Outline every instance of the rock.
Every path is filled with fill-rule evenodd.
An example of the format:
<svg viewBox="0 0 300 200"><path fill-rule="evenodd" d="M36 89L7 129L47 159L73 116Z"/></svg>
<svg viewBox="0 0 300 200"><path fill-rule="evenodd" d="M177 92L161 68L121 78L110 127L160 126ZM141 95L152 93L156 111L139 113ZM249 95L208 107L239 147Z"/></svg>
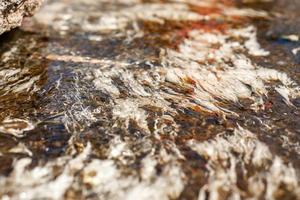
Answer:
<svg viewBox="0 0 300 200"><path fill-rule="evenodd" d="M300 72L291 50L298 48L295 42L278 43L265 36L271 26L273 30L284 30L273 14L274 9L280 9L287 18L294 22L291 14L295 13L296 0L277 0L268 4L269 10L260 9L261 3L255 3L242 7L230 0L147 0L47 0L42 9L15 31L11 31L1 37L0 54L0 199L42 199L53 200L76 199L126 199L153 200L184 199L213 200L246 199L300 199ZM296 27L289 32L278 31L279 35L297 35Z"/></svg>
<svg viewBox="0 0 300 200"><path fill-rule="evenodd" d="M43 0L5 0L0 2L0 34L1 34L12 29L17 27L20 26L24 17L28 17L33 15L41 5Z"/></svg>

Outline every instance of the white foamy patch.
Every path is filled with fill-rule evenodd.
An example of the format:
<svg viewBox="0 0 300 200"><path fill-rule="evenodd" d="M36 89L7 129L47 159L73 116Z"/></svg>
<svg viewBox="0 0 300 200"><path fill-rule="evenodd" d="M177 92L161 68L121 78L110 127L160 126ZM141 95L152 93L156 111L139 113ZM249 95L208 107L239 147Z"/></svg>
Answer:
<svg viewBox="0 0 300 200"><path fill-rule="evenodd" d="M75 178L75 174L79 172L84 166L84 163L87 159L91 151L91 146L92 145L88 144L81 154L74 158L68 156L59 158L53 161L49 161L45 166L38 166L32 169L27 168L32 163L32 159L28 158L23 158L14 162L14 169L9 177L0 177L0 186L1 184L0 194L7 196L10 200L27 199L48 199L59 200L63 198L67 190L72 184ZM60 168L63 170L57 175L59 176L53 177L54 172Z"/></svg>
<svg viewBox="0 0 300 200"><path fill-rule="evenodd" d="M257 40L257 32L256 28L252 26L249 26L243 29L234 29L230 31L230 35L231 34L234 36L239 37L246 38L246 40L244 44L247 49L248 49L248 53L254 56L266 56L270 54L271 53L261 48Z"/></svg>
<svg viewBox="0 0 300 200"><path fill-rule="evenodd" d="M300 47L292 49L292 53L295 55L297 55L300 51Z"/></svg>
<svg viewBox="0 0 300 200"><path fill-rule="evenodd" d="M85 195L92 194L96 194L100 197L112 199L131 199L134 197L139 197L139 199L164 199L177 198L183 189L184 185L184 175L181 170L180 166L172 156L163 151L159 159L151 153L142 160L142 166L140 176L137 172L130 175L123 174L121 169L117 166L116 161L122 161L126 147L126 143L122 142L119 138L115 138L110 145L111 151L108 152L108 159L102 160L89 158L91 151L91 145L89 144L84 149L82 153L74 157L70 156L64 156L50 161L45 165L39 165L31 169L28 167L33 161L29 158L25 158L15 161L13 172L7 177L0 177L0 194L4 197L12 200L23 199L51 199L56 200L64 198L67 191L71 188L75 188L79 187ZM156 166L159 160L165 162L162 173L158 176L156 172ZM80 175L82 182L76 182Z"/></svg>
<svg viewBox="0 0 300 200"><path fill-rule="evenodd" d="M176 198L179 196L184 187L184 183L183 180L184 176L180 168L180 166L175 163L170 163L165 166L162 173L158 176L156 173L156 169L157 161L153 155L149 155L142 160L141 180L137 174L128 176L123 175L121 171L112 160L93 160L83 171L83 182L92 186L92 191L100 196L111 199L134 199L136 198L144 200L148 200L152 199L157 200L166 200Z"/></svg>
<svg viewBox="0 0 300 200"><path fill-rule="evenodd" d="M122 140L119 136L115 136L110 142L109 147L107 154L107 157L110 159L116 159L122 163L123 164L127 164L127 159L130 158L134 158L134 152L129 148L129 144Z"/></svg>
<svg viewBox="0 0 300 200"><path fill-rule="evenodd" d="M86 31L92 32L122 29L133 22L139 20L147 20L162 23L166 20L200 20L204 17L190 11L187 5L176 3L167 3L163 4L155 3L144 3L124 2L122 0L122 4L126 3L132 6L125 6L117 11L101 12L90 11L88 16L93 16L93 22L90 21L86 14L86 10L77 10L67 9L69 3L51 2L46 6L35 16L35 20L42 24L51 25L55 30L65 31L69 30L71 25L78 24L82 24L82 28ZM79 6L88 2L75 1L77 2L73 2ZM88 4L93 4L93 1L89 1ZM98 7L98 4L94 5Z"/></svg>
<svg viewBox="0 0 300 200"><path fill-rule="evenodd" d="M289 40L293 42L298 42L300 39L299 35L295 35L294 34L290 35L285 35L281 37L284 39Z"/></svg>
<svg viewBox="0 0 300 200"><path fill-rule="evenodd" d="M119 118L126 120L126 125L127 127L130 119L131 119L137 122L139 125L140 126L146 130L148 130L148 127L146 119L147 119L147 116L145 111L138 106L142 106L138 102L133 99L120 100L122 99L118 100L116 100L116 104L113 109L113 115Z"/></svg>
<svg viewBox="0 0 300 200"><path fill-rule="evenodd" d="M267 56L269 53L261 49L256 39L256 30L252 27L230 30L227 34L215 33L204 33L200 31L190 31L189 38L179 45L179 51L168 50L165 57L166 75L166 81L170 82L181 87L186 87L193 91L189 98L193 98L200 106L209 111L224 111L224 109L218 106L218 102L217 98L234 102L238 102L240 98L249 98L256 102L261 102L256 99L261 99L263 94L267 96L268 92L266 84L272 81L280 81L282 85L275 88L282 96L289 105L290 103L289 98L293 98L299 95L299 89L293 81L284 73L271 69L267 69L256 65L242 53L245 51L256 56ZM232 38L242 38L244 41L240 41Z"/></svg>
<svg viewBox="0 0 300 200"><path fill-rule="evenodd" d="M248 186L246 190L251 194L251 197L245 199L255 199L262 196L266 199L275 199L276 193L281 191L281 187L285 186L287 190L299 198L300 197L299 182L294 168L289 164L285 164L278 156L274 156L266 145L258 140L254 134L241 128L236 129L232 135L219 134L215 139L200 143L193 140L189 141L189 145L202 156L207 159L208 176L208 183L200 189L199 200L207 199L206 193L209 193L209 199L217 199L221 197L220 191L224 192L234 199L239 199L243 197L243 193L244 191L239 188L239 181L243 181ZM254 175L249 173L249 168L255 169Z"/></svg>
<svg viewBox="0 0 300 200"><path fill-rule="evenodd" d="M129 94L137 95L142 97L146 97L150 95L149 93L145 91L144 87L140 83L138 78L134 77L134 74L124 68L129 66L130 65L124 63L123 65L119 64L123 62L121 62L115 61L117 62L112 61L112 64L116 66L116 69L108 69L104 67L105 68L97 69L93 69L87 74L86 78L90 80L93 80L94 85L99 89L105 92L114 97L116 97L121 94L120 93L119 89L117 88L117 84L114 83L113 78L117 78L121 80L124 85L128 90Z"/></svg>
<svg viewBox="0 0 300 200"><path fill-rule="evenodd" d="M86 22L83 27L85 31L93 31L112 30L125 28L128 25L134 21L140 20L144 20L162 23L166 20L200 20L204 18L199 14L191 12L187 6L183 4L152 4L141 4L119 10L118 12L113 12L105 13L101 16L95 13L94 16L98 16L98 20L94 23Z"/></svg>
<svg viewBox="0 0 300 200"><path fill-rule="evenodd" d="M59 30L66 30L69 28L68 27L67 23L68 19L72 18L72 14L71 16L67 7L67 2L51 1L47 0L47 5L42 7L40 11L36 13L37 14L33 17L38 23L48 25L53 27L54 29Z"/></svg>
<svg viewBox="0 0 300 200"><path fill-rule="evenodd" d="M149 132L146 119L148 118L146 111L142 107L146 105L150 106L154 106L174 113L174 109L170 108L170 103L165 100L165 98L176 98L165 94L159 90L161 79L160 75L154 71L144 72L134 72L127 70L125 66L118 66L116 61L117 68L113 69L104 67L100 69L92 69L89 73L85 74L87 79L93 81L95 87L105 93L110 95L114 99L113 104L113 114L116 119L120 119L124 121L126 126L128 127L129 121L132 120L136 121L140 127ZM129 96L125 98L123 98L120 92L120 88L125 88ZM151 92L147 91L143 84L150 86ZM117 77L121 82L116 83L113 79Z"/></svg>
<svg viewBox="0 0 300 200"><path fill-rule="evenodd" d="M123 191L131 185L129 184L134 184L138 181L130 177L121 179L122 175L115 164L113 160L94 160L86 166L83 171L83 183L88 184L92 186L92 192L96 193L99 196L106 197L104 196L109 195L110 199L119 199L125 196L125 191Z"/></svg>
<svg viewBox="0 0 300 200"><path fill-rule="evenodd" d="M109 144L109 149L107 153L107 159L98 159L89 157L92 151L89 143L78 156L64 156L48 161L45 165L39 164L31 169L29 166L32 162L32 158L23 158L15 161L13 165L13 172L6 177L0 177L0 195L10 200L27 199L46 199L57 200L65 198L68 191L72 188L76 190L80 189L85 197L90 194L97 194L98 198L111 199L131 199L136 198L144 200L152 199L157 200L165 200L178 198L184 188L185 182L185 176L177 159L177 156L169 154L163 147L158 154L154 154L155 150L150 151L141 161L141 168L137 171L133 171L129 174L123 172L127 165L128 157L134 158L134 153L129 149L128 144L116 136ZM159 163L162 170L160 174L157 173L157 166ZM172 146L172 151L176 152L176 146Z"/></svg>
<svg viewBox="0 0 300 200"><path fill-rule="evenodd" d="M241 17L242 16L246 17L263 18L268 18L269 16L267 12L262 10L256 10L248 8L241 9L241 8L228 7L223 11L225 15L230 16L237 16Z"/></svg>
<svg viewBox="0 0 300 200"><path fill-rule="evenodd" d="M93 79L93 82L96 88L97 88L112 96L118 96L120 93L118 89L113 83L112 76L111 78L111 73L103 70L93 70L90 75L87 76L87 79Z"/></svg>
<svg viewBox="0 0 300 200"><path fill-rule="evenodd" d="M141 164L139 170L131 170L129 174L127 172L127 165L137 158L135 157L138 150L131 149L128 142L122 141L120 137L116 136L110 142L107 154L107 159L101 160L93 159L84 169L82 173L83 183L89 185L89 189L85 190L86 194L93 193L105 199L128 199L157 200L177 199L184 188L185 182L185 176L181 169L181 165L178 161L178 158L183 159L183 157L179 152L175 144L170 142L167 148L174 153L166 152L165 146L160 149L158 153L155 153L156 151L151 144L150 151L140 160ZM161 172L159 175L157 169L157 165L160 165ZM149 141L145 138L148 147L150 141Z"/></svg>
<svg viewBox="0 0 300 200"><path fill-rule="evenodd" d="M115 64L116 68L109 68L109 65L104 64L101 69L93 69L85 75L88 80L92 80L96 88L118 99L114 103L114 115L127 120L126 124L128 125L128 119L137 120L142 127L147 129L146 116L145 111L140 107L147 105L158 107L173 114L177 113L170 105L167 99L171 99L180 106L185 108L199 106L203 110L210 112L219 112L225 114L236 114L220 106L220 99L237 103L243 98L247 98L253 101L251 108L256 111L264 108L263 96L267 96L269 87L272 87L271 81L278 81L282 84L273 87L283 98L287 104L291 105L290 98L294 98L300 95L298 85L285 74L273 69L264 68L253 63L246 55L246 53L252 54L258 56L265 56L270 53L262 49L256 39L256 29L251 26L245 28L230 30L225 33L214 32L208 33L198 30L191 31L188 38L181 43L178 51L167 49L161 51L162 66L152 66L147 72L135 71L127 69L127 65L119 65L117 60ZM130 96L129 97L119 99L120 95L120 88L124 87ZM170 83L176 85L176 88L183 90L183 92L166 87L162 90L161 86ZM116 76L122 83L113 81ZM146 90L145 85L151 90ZM191 91L187 93L184 91Z"/></svg>
<svg viewBox="0 0 300 200"><path fill-rule="evenodd" d="M157 200L165 200L178 198L181 192L183 191L184 187L183 180L182 182L183 175L179 166L167 166L164 170L162 174L158 176L155 182L149 184L148 181L141 183L137 184L134 188L130 190L125 199L134 199L135 197L139 197L139 199L148 200L152 199Z"/></svg>

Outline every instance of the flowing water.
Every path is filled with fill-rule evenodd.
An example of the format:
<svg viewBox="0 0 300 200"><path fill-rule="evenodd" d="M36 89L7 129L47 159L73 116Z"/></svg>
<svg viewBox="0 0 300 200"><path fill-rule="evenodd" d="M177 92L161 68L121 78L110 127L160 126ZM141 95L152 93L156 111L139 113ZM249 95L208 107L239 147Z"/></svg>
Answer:
<svg viewBox="0 0 300 200"><path fill-rule="evenodd" d="M300 199L300 26L299 19L300 0L253 1L213 0L147 0L49 0L33 18L27 18L21 27L0 36L0 199L200 199Z"/></svg>

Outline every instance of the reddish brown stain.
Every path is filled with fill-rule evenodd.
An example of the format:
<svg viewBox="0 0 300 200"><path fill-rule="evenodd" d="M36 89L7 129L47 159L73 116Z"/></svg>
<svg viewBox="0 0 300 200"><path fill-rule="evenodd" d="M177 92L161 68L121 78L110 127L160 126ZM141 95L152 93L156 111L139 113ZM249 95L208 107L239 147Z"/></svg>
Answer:
<svg viewBox="0 0 300 200"><path fill-rule="evenodd" d="M190 6L190 10L197 13L201 15L205 15L220 14L222 13L222 10L220 8L216 7L213 6L213 7L196 6L195 6Z"/></svg>

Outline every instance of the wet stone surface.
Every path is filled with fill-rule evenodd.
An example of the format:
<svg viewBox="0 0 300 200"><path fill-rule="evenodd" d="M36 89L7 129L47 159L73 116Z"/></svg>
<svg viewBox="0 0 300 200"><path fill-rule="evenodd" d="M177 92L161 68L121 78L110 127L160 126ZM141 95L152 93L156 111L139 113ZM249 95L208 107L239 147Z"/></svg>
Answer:
<svg viewBox="0 0 300 200"><path fill-rule="evenodd" d="M49 0L33 18L26 19L20 28L0 36L0 199L212 199L300 199L300 117L299 18L298 10L300 5L297 0L252 1L210 0L149 1L131 0L107 1L103 0Z"/></svg>

